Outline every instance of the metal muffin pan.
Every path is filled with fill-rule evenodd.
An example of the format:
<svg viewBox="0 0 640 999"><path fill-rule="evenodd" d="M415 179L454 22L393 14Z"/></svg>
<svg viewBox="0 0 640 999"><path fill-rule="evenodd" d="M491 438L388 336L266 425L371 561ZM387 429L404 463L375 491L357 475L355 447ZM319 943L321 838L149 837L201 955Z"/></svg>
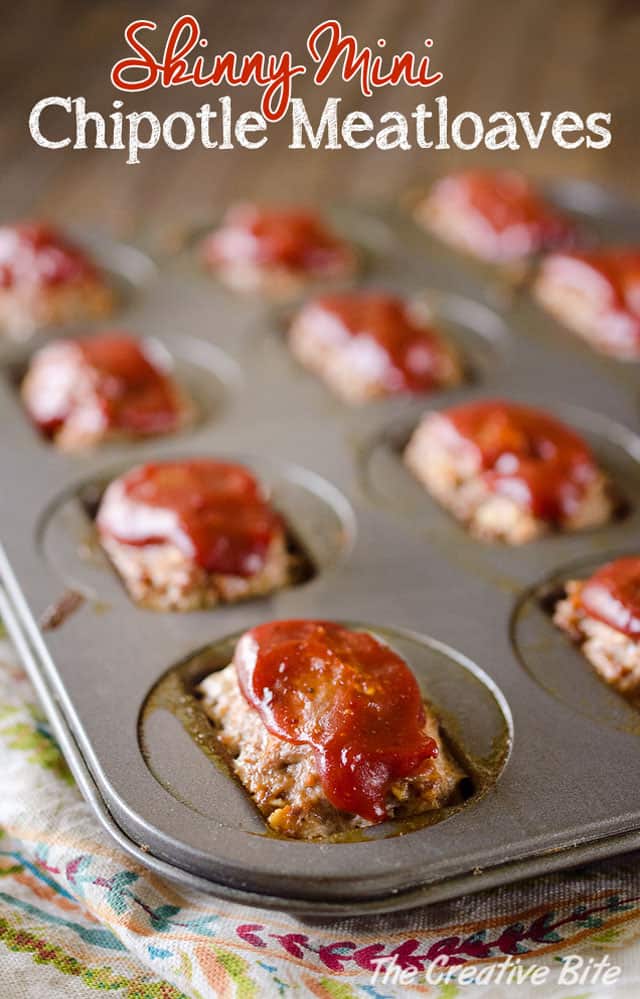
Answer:
<svg viewBox="0 0 640 999"><path fill-rule="evenodd" d="M352 211L341 215L345 226L371 235L364 282L427 298L434 313L469 358L470 381L453 390L348 409L291 358L281 335L286 310L237 299L199 270L192 248L159 261L157 271L126 303L113 324L159 340L173 357L177 375L191 388L203 415L193 428L154 442L108 446L83 457L59 454L32 429L21 408L14 379L30 350L23 346L5 355L0 382L4 479L0 496L3 549L0 553L0 609L27 665L84 794L119 843L143 863L178 881L239 901L314 915L338 915L401 909L640 846L640 798L631 761L640 748L637 712L595 680L577 652L552 626L543 604L550 582L576 563L588 568L613 554L634 550L640 535L640 453L637 368L600 358L538 309L523 291L501 297L487 271L436 244L392 210L372 219ZM211 761L175 714L152 700L157 683L179 663L198 673L225 664L235 635L263 620L310 616L364 623L406 657L453 738L485 776L478 793L434 823L406 831L387 823L352 842L306 843L267 835L264 823L239 785ZM315 569L311 579L268 598L186 615L137 609L95 542L86 496L115 474L143 460L195 454L227 457L247 463L265 482ZM516 549L473 541L413 480L401 464L400 447L425 409L497 394L550 408L586 435L628 502L627 515L604 528L573 535L559 535ZM640 216L581 189L580 212L594 205L593 230L640 240ZM84 595L84 602L55 630L40 629L41 616L70 588ZM101 256L119 259L118 248L104 243ZM574 188L553 193L570 203Z"/></svg>

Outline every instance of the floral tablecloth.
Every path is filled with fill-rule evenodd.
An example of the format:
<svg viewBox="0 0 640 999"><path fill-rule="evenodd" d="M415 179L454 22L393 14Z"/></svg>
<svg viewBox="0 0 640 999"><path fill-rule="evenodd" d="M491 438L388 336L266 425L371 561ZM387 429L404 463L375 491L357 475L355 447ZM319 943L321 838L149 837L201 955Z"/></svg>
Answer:
<svg viewBox="0 0 640 999"><path fill-rule="evenodd" d="M26 677L5 640L0 645L0 999L51 999L108 994L125 999L240 998L316 996L322 999L386 999L397 996L428 995L442 999L515 996L573 999L596 995L635 999L640 995L640 856L633 855L575 871L488 892L390 917L304 922L287 915L233 905L197 893L178 891L124 856L101 829L74 785ZM518 969L520 978L494 979L498 960ZM602 962L617 979L605 985ZM459 979L465 968L471 982Z"/></svg>

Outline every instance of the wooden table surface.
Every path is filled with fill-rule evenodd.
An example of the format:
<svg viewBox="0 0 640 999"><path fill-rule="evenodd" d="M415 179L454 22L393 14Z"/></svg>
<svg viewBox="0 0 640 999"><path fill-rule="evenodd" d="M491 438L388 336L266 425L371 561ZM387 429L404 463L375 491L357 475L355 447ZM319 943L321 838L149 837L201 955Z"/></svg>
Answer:
<svg viewBox="0 0 640 999"><path fill-rule="evenodd" d="M2 218L41 213L60 220L101 225L120 235L159 232L177 222L192 222L238 197L319 199L385 197L455 167L485 164L514 166L541 177L570 175L604 182L640 200L638 149L640 137L640 3L629 0L352 0L292 4L273 0L131 2L120 0L24 0L4 7L0 92L0 193ZM176 16L187 11L198 15L211 52L289 49L304 62L306 33L326 17L340 17L344 27L370 45L384 35L388 52L422 49L424 36L433 36L432 69L443 69L447 78L441 89L384 88L367 101L355 85L334 81L318 90L307 76L296 80L296 95L304 98L311 116L318 114L328 96L342 96L342 111L360 108L375 116L393 108L408 114L420 99L429 103L439 93L447 93L452 114L471 109L487 117L493 110L610 111L613 115L613 142L605 151L562 150L549 139L538 152L439 151L288 151L288 123L270 128L270 140L261 150L205 151L199 145L178 153L162 146L143 154L140 166L127 166L122 151L43 150L35 145L27 130L28 111L37 100L48 95L86 96L88 107L108 115L118 94L108 82L112 63L129 53L122 38L125 24L137 17L158 19L162 39ZM163 118L177 108L193 113L205 99L213 102L227 89L181 87L126 96L125 111L150 109ZM234 111L258 106L255 90L233 90Z"/></svg>

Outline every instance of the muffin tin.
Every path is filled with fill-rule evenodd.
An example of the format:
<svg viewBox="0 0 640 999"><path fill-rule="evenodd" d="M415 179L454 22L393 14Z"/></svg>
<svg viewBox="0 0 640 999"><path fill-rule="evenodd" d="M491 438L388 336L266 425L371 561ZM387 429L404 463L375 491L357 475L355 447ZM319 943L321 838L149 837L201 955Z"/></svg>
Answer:
<svg viewBox="0 0 640 999"><path fill-rule="evenodd" d="M594 677L576 649L553 627L544 599L556 580L638 546L640 521L640 451L637 366L600 358L538 309L523 289L507 289L486 267L467 261L423 235L401 211L348 209L335 213L338 224L367 251L362 282L425 297L436 317L469 359L470 381L426 398L396 398L353 409L341 403L290 358L281 332L290 310L237 299L200 270L192 245L153 264L136 251L94 236L92 248L108 269L129 279L115 325L158 339L199 406L200 420L173 438L108 446L83 457L59 454L34 431L22 411L15 382L35 344L2 347L0 389L4 477L0 495L0 611L21 653L83 792L118 843L142 863L177 881L238 901L313 915L340 915L406 908L640 846L640 803L634 761L640 749L640 717ZM235 635L262 621L290 617L326 617L370 628L406 658L475 777L475 790L464 804L410 827L386 823L351 840L310 844L271 835L245 792L216 760L208 728L189 694L196 679L228 662ZM201 454L238 460L256 470L314 567L305 580L273 597L186 614L153 612L135 607L95 542L91 507L106 480L140 461ZM401 446L424 410L495 394L547 407L584 433L628 501L624 516L608 526L580 534L559 535L516 549L476 542L432 501L401 464ZM640 240L640 213L587 186L556 186L551 193L607 239ZM42 616L71 590L84 597L56 628L41 629Z"/></svg>

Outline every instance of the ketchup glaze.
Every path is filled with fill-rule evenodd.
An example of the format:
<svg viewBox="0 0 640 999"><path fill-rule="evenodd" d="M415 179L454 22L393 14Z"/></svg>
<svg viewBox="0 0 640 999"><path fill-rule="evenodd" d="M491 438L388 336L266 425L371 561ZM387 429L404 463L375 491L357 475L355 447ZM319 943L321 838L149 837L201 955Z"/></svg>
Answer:
<svg viewBox="0 0 640 999"><path fill-rule="evenodd" d="M496 256L525 256L560 245L565 245L573 240L573 230L568 220L542 197L531 183L520 174L510 171L468 171L442 179L440 196L449 195L468 207L470 215L479 215L494 236Z"/></svg>
<svg viewBox="0 0 640 999"><path fill-rule="evenodd" d="M414 318L401 298L381 292L359 291L324 296L315 300L308 308L325 313L332 322L330 336L335 337L337 327L344 338L361 344L364 353L373 342L379 349L371 361L372 372L383 381L389 392L420 392L429 390L438 385L446 348L438 333Z"/></svg>
<svg viewBox="0 0 640 999"><path fill-rule="evenodd" d="M249 263L266 266L279 266L298 273L334 271L350 264L351 254L347 246L326 228L313 212L283 208L273 208L241 204L229 211L221 227L211 235L204 245L205 258L214 266L219 263Z"/></svg>
<svg viewBox="0 0 640 999"><path fill-rule="evenodd" d="M283 527L280 517L271 509L255 477L244 466L208 459L192 459L183 461L167 461L139 466L112 482L105 493L96 521L99 532L124 544L142 546L168 542L177 546L183 554L207 571L249 577L263 569L269 545Z"/></svg>
<svg viewBox="0 0 640 999"><path fill-rule="evenodd" d="M471 446L480 460L483 479L491 490L514 499L518 503L528 508L538 518L555 523L561 522L573 515L583 498L586 490L598 474L598 467L589 447L574 431L546 412L535 408L500 400L485 400L446 410L441 414L456 438L464 445Z"/></svg>
<svg viewBox="0 0 640 999"><path fill-rule="evenodd" d="M551 254L543 263L543 273L588 297L593 303L594 313L601 325L603 341L631 347L640 354L640 247L614 247L586 252L558 253Z"/></svg>
<svg viewBox="0 0 640 999"><path fill-rule="evenodd" d="M86 254L48 224L26 222L0 226L0 288L9 289L15 287L29 285L48 287L97 278L96 267Z"/></svg>
<svg viewBox="0 0 640 999"><path fill-rule="evenodd" d="M287 620L257 625L239 639L233 659L242 695L256 709L269 733L289 742L313 747L325 796L337 808L376 823L387 818L386 796L393 782L418 774L425 762L438 756L438 744L424 732L425 714L419 686L404 660L378 639L365 632L353 631L333 622L317 620Z"/></svg>
<svg viewBox="0 0 640 999"><path fill-rule="evenodd" d="M640 640L640 555L620 558L604 565L580 588L579 602L586 613L632 639Z"/></svg>
<svg viewBox="0 0 640 999"><path fill-rule="evenodd" d="M33 420L46 435L53 436L71 416L85 415L86 419L103 427L139 435L161 434L176 429L180 422L181 410L179 395L171 378L150 356L144 343L125 333L110 332L83 339L57 341L37 353L31 368L37 372L37 386L29 392L28 407Z"/></svg>
<svg viewBox="0 0 640 999"><path fill-rule="evenodd" d="M180 405L175 386L170 377L155 364L146 352L142 343L127 335L114 333L88 338L77 342L83 358L96 374L96 393L101 403L107 424L137 434L150 434L167 432L179 425Z"/></svg>
<svg viewBox="0 0 640 999"><path fill-rule="evenodd" d="M586 287L590 287L586 269L592 270L591 286L594 291L600 289L616 306L626 308L632 313L640 317L640 248L632 247L615 247L589 251L554 254L551 259L559 263L564 259L568 270L572 262L584 265L583 273ZM573 273L577 279L578 268Z"/></svg>

